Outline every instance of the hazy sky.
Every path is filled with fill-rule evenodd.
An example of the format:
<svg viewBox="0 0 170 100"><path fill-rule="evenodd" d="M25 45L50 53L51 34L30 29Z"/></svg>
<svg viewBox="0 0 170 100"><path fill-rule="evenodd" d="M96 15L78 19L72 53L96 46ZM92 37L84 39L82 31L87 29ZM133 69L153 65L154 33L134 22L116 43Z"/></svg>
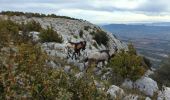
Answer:
<svg viewBox="0 0 170 100"><path fill-rule="evenodd" d="M170 0L0 0L0 11L8 11L6 10L15 11L33 12L46 13L44 14L53 13L59 15L63 15L77 18L84 19L96 24L118 23L123 23L144 22L158 22L162 21L166 22L170 21Z"/></svg>

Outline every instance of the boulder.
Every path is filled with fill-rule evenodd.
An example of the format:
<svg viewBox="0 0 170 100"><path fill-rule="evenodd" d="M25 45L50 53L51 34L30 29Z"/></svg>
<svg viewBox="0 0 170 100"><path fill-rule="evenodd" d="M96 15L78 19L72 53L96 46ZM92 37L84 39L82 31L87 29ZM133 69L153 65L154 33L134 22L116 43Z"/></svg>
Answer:
<svg viewBox="0 0 170 100"><path fill-rule="evenodd" d="M119 86L111 85L107 92L107 94L110 94L111 98L111 99L115 99L119 98L119 99L123 97L124 96L124 92L123 89L122 89L118 87Z"/></svg>
<svg viewBox="0 0 170 100"><path fill-rule="evenodd" d="M158 90L158 87L157 82L152 79L148 77L144 77L146 76L139 78L141 79L136 80L136 81L133 86L135 87L133 88L136 88L143 92L144 93L149 96L153 96L155 92L159 91Z"/></svg>

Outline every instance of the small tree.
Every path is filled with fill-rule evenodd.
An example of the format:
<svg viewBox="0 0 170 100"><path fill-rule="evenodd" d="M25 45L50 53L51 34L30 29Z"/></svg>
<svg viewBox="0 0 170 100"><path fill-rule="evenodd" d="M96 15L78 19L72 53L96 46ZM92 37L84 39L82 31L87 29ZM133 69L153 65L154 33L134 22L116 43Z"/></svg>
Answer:
<svg viewBox="0 0 170 100"><path fill-rule="evenodd" d="M40 32L42 29L40 23L37 22L33 20L26 23L27 24L22 23L20 26L20 30L21 30L26 33L32 31L36 31Z"/></svg>
<svg viewBox="0 0 170 100"><path fill-rule="evenodd" d="M99 45L104 44L102 45L107 45L108 40L109 42L109 37L108 39L106 32L102 31L103 30L98 30L97 32L93 33L94 35L94 40L96 40L96 41Z"/></svg>
<svg viewBox="0 0 170 100"><path fill-rule="evenodd" d="M47 27L47 29L43 29L40 33L40 35L39 35L42 42L53 42L62 43L63 41L61 36L59 36L59 34L55 31L54 31L52 27Z"/></svg>
<svg viewBox="0 0 170 100"><path fill-rule="evenodd" d="M133 54L136 55L137 55L136 50L131 42L129 45L128 43L128 47L129 51L128 50L129 54L132 54L133 56Z"/></svg>
<svg viewBox="0 0 170 100"><path fill-rule="evenodd" d="M122 51L114 56L111 60L109 64L107 65L113 69L113 73L120 77L120 75L123 79L128 78L134 80L134 81L139 78L143 75L146 69L147 68L148 68L143 59L143 57L136 55L137 54L133 52L137 50L129 48L129 51L127 52Z"/></svg>
<svg viewBox="0 0 170 100"><path fill-rule="evenodd" d="M84 32L82 31L84 30L80 30L79 35L81 37L83 37Z"/></svg>

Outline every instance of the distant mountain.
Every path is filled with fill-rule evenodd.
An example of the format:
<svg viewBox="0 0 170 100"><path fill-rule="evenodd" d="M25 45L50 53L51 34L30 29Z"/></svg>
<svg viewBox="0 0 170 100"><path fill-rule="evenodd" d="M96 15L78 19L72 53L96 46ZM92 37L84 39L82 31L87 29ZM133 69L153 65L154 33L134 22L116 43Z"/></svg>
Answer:
<svg viewBox="0 0 170 100"><path fill-rule="evenodd" d="M157 23L152 23L146 24L144 25L155 26L170 26L170 22L159 22Z"/></svg>
<svg viewBox="0 0 170 100"><path fill-rule="evenodd" d="M107 25L101 26L106 30L112 32L114 32L116 34L121 35L119 36L129 37L130 34L130 37L134 37L137 38L141 37L145 38L150 37L162 39L166 40L165 39L169 40L170 38L170 26L151 26L143 24L144 25L136 25L120 24L109 24L111 25Z"/></svg>
<svg viewBox="0 0 170 100"><path fill-rule="evenodd" d="M118 37L119 38L125 42L132 42L138 50L139 53L146 56L151 59L152 63L153 61L154 66L158 66L160 64L161 60L165 59L170 53L170 25L169 27L170 23L166 22L168 23L153 23L147 24L149 23L143 24L111 24L102 26L105 30L109 31L117 35Z"/></svg>

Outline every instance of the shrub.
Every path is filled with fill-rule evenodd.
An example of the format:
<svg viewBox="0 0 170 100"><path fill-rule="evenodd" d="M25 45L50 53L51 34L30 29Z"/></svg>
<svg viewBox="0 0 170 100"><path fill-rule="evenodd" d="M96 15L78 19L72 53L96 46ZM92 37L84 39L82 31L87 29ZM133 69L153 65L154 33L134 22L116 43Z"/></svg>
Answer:
<svg viewBox="0 0 170 100"><path fill-rule="evenodd" d="M84 26L84 30L88 31L91 27L89 26Z"/></svg>
<svg viewBox="0 0 170 100"><path fill-rule="evenodd" d="M22 23L20 26L20 30L22 30L24 32L36 31L39 32L42 30L40 23L37 22L33 20L26 23L27 24Z"/></svg>
<svg viewBox="0 0 170 100"><path fill-rule="evenodd" d="M74 38L77 39L78 39L78 36L77 35L73 35Z"/></svg>
<svg viewBox="0 0 170 100"><path fill-rule="evenodd" d="M99 45L103 44L103 45L107 46L107 41L108 43L109 39L107 36L106 32L102 31L103 30L98 30L98 31L94 33L94 40L96 40L96 41Z"/></svg>
<svg viewBox="0 0 170 100"><path fill-rule="evenodd" d="M145 69L149 69L153 66L152 65L150 61L147 57L143 56L143 58L141 55L142 60L141 60L143 64L143 67L147 68ZM131 55L137 55L137 52L132 43L129 43L128 46L129 51L127 52Z"/></svg>
<svg viewBox="0 0 170 100"><path fill-rule="evenodd" d="M39 35L42 42L53 42L62 43L63 41L61 36L59 36L59 34L55 31L54 31L52 27L47 27L47 29L43 29L40 33L40 35Z"/></svg>
<svg viewBox="0 0 170 100"><path fill-rule="evenodd" d="M121 52L116 54L111 60L108 65L110 67L113 69L113 73L120 77L124 78L122 79L128 78L134 80L134 81L139 78L143 75L146 69L147 68L148 68L144 61L143 62L143 57L137 55L132 53L128 53L133 51L126 52L122 51ZM131 50L130 48L129 50Z"/></svg>
<svg viewBox="0 0 170 100"><path fill-rule="evenodd" d="M143 57L144 64L146 64L146 68L151 69L152 65L150 61L147 57Z"/></svg>
<svg viewBox="0 0 170 100"><path fill-rule="evenodd" d="M132 55L137 55L136 49L134 47L132 43L128 44L128 49L129 49L128 53Z"/></svg>
<svg viewBox="0 0 170 100"><path fill-rule="evenodd" d="M79 35L82 39L84 33L82 29L81 31L80 29Z"/></svg>
<svg viewBox="0 0 170 100"><path fill-rule="evenodd" d="M18 33L19 31L19 24L17 24L9 20L0 20L0 45L6 45L10 42L15 40L15 41L19 42L20 40L20 38L18 37L20 37Z"/></svg>
<svg viewBox="0 0 170 100"><path fill-rule="evenodd" d="M168 59L161 63L163 64L159 67L161 68L158 68L152 76L152 78L158 82L159 83L159 87L160 86L164 85L169 87L170 85L170 56Z"/></svg>
<svg viewBox="0 0 170 100"><path fill-rule="evenodd" d="M88 34L94 35L96 33L93 31Z"/></svg>

